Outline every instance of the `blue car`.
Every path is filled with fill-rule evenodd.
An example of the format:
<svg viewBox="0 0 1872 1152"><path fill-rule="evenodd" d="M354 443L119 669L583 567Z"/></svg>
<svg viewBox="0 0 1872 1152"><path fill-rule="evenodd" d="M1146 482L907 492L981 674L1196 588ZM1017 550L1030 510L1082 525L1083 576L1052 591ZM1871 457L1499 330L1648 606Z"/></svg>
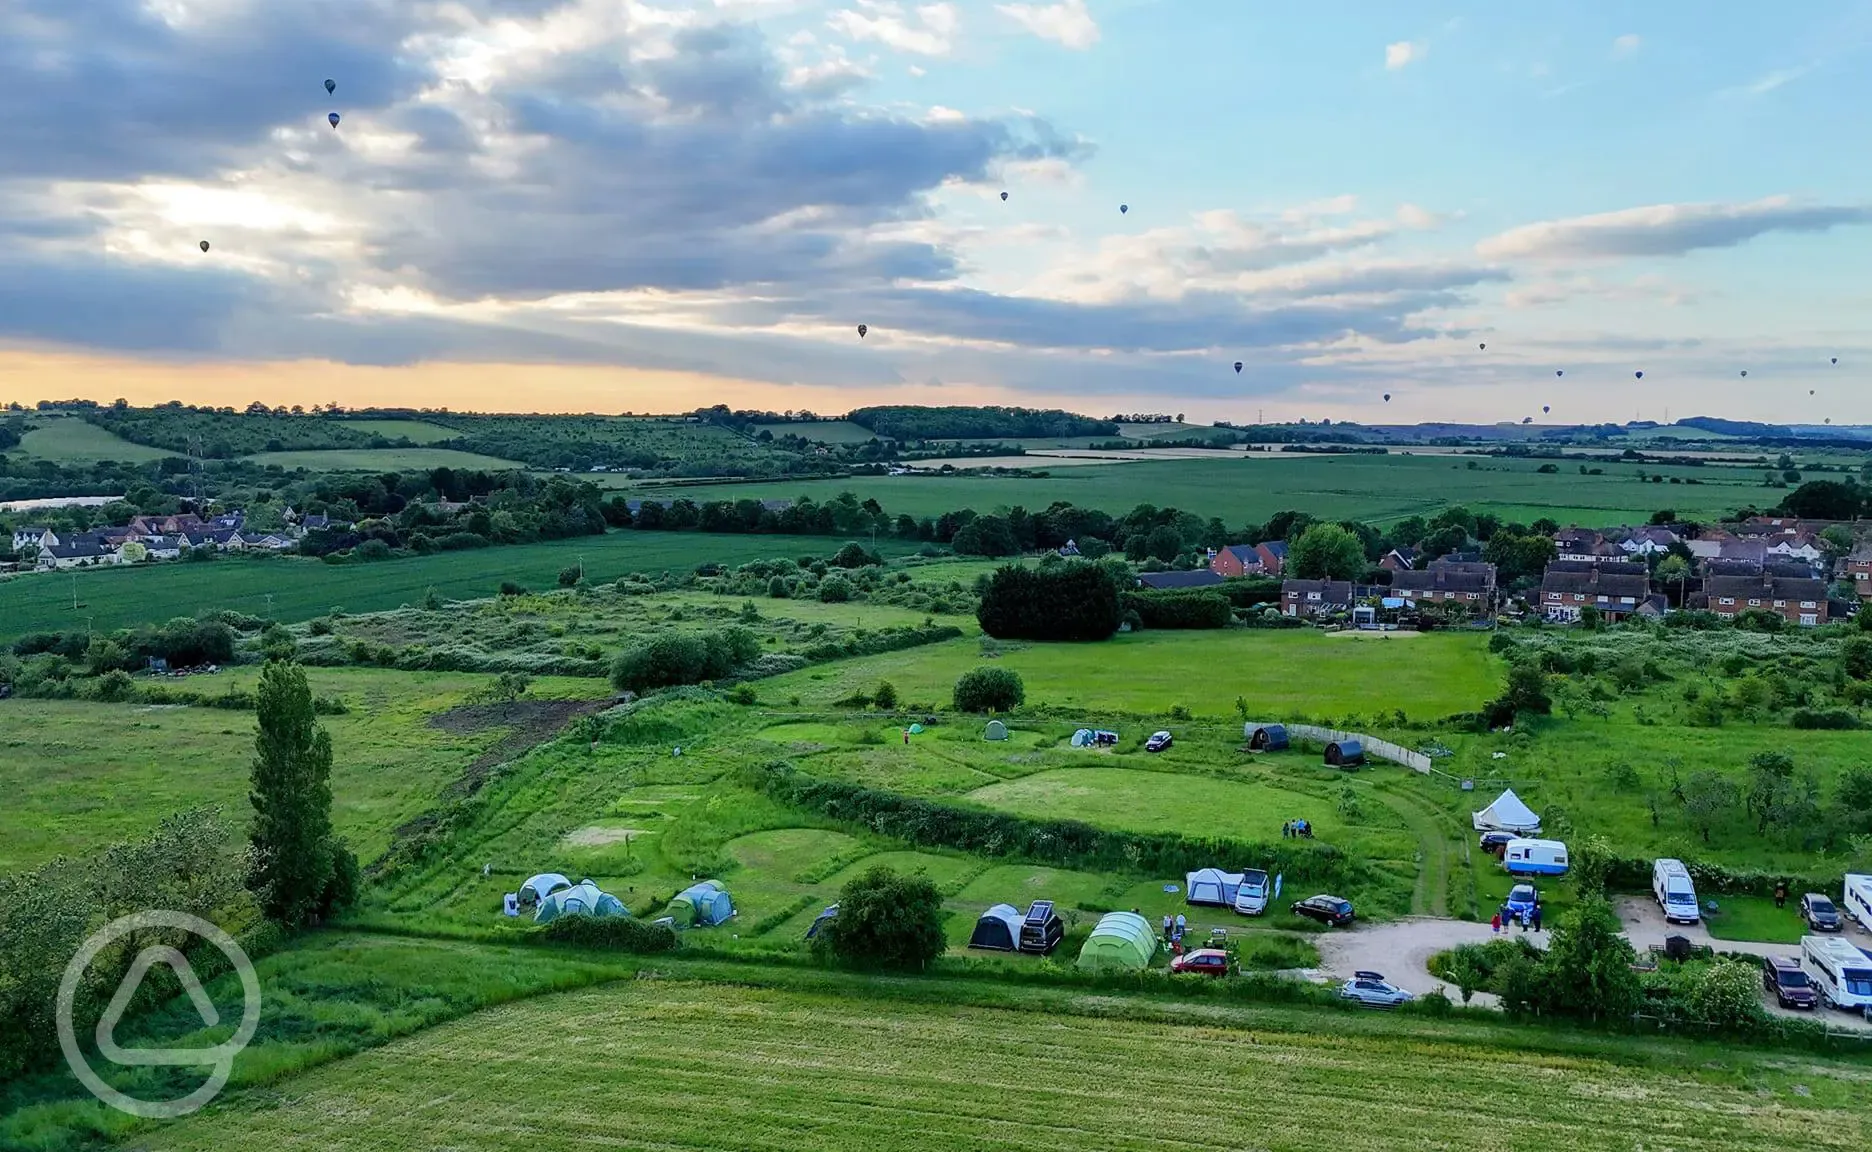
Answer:
<svg viewBox="0 0 1872 1152"><path fill-rule="evenodd" d="M1538 892L1532 884L1518 884L1513 887L1507 898L1507 907L1510 914L1517 917L1532 913L1538 901Z"/></svg>

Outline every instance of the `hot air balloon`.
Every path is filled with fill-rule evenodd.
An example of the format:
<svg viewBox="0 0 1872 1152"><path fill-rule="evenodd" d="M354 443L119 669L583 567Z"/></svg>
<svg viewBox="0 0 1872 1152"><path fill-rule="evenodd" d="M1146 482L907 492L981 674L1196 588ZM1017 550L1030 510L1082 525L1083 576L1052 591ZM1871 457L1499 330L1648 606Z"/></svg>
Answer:
<svg viewBox="0 0 1872 1152"><path fill-rule="evenodd" d="M1644 375L1642 371L1636 371L1634 374L1635 379L1642 379Z"/></svg>
<svg viewBox="0 0 1872 1152"><path fill-rule="evenodd" d="M1000 199L1005 202L1009 197L1009 193L1006 191L1002 191L1000 194Z"/></svg>
<svg viewBox="0 0 1872 1152"><path fill-rule="evenodd" d="M335 80L327 78L324 82L325 90L330 94L335 92L336 85Z"/></svg>
<svg viewBox="0 0 1872 1152"><path fill-rule="evenodd" d="M1556 370L1555 374L1557 378L1558 377L1563 377L1564 373L1563 370Z"/></svg>
<svg viewBox="0 0 1872 1152"><path fill-rule="evenodd" d="M202 240L199 245L202 252L207 253L210 249L210 244L208 241Z"/></svg>
<svg viewBox="0 0 1872 1152"><path fill-rule="evenodd" d="M1748 374L1747 370L1740 370L1740 376L1745 378Z"/></svg>
<svg viewBox="0 0 1872 1152"><path fill-rule="evenodd" d="M1486 350L1486 343L1478 343L1478 350Z"/></svg>
<svg viewBox="0 0 1872 1152"><path fill-rule="evenodd" d="M328 120L331 126L336 129L340 122L341 117L338 113L334 112L328 115Z"/></svg>
<svg viewBox="0 0 1872 1152"><path fill-rule="evenodd" d="M1811 396L1815 395L1815 391L1814 390L1810 390L1809 395Z"/></svg>
<svg viewBox="0 0 1872 1152"><path fill-rule="evenodd" d="M1238 361L1233 364L1234 370L1238 374L1243 370L1243 362Z"/></svg>
<svg viewBox="0 0 1872 1152"><path fill-rule="evenodd" d="M1830 362L1834 365L1837 365L1837 357L1832 357Z"/></svg>
<svg viewBox="0 0 1872 1152"><path fill-rule="evenodd" d="M867 325L862 323L857 326L857 331L861 338L861 339L865 337L868 331Z"/></svg>
<svg viewBox="0 0 1872 1152"><path fill-rule="evenodd" d="M1121 214L1125 214L1128 213L1128 204L1121 204L1120 207Z"/></svg>
<svg viewBox="0 0 1872 1152"><path fill-rule="evenodd" d="M1391 394L1385 393L1383 396L1383 400L1388 403L1391 399Z"/></svg>
<svg viewBox="0 0 1872 1152"><path fill-rule="evenodd" d="M1551 410L1549 405L1543 405L1542 410L1543 414L1550 413Z"/></svg>

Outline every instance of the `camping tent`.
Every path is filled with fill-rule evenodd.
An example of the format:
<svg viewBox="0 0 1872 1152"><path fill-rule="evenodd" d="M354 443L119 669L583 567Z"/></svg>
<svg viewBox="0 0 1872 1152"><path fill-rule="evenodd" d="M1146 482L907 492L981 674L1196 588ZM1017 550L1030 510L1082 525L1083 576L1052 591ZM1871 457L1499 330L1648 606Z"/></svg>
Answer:
<svg viewBox="0 0 1872 1152"><path fill-rule="evenodd" d="M1071 738L1071 747L1085 747L1092 746L1095 740L1093 730L1082 728L1075 731Z"/></svg>
<svg viewBox="0 0 1872 1152"><path fill-rule="evenodd" d="M562 874L550 873L536 875L528 879L521 887L518 893L519 902L524 908L533 906L555 891L572 886L572 882Z"/></svg>
<svg viewBox="0 0 1872 1152"><path fill-rule="evenodd" d="M1365 763L1361 742L1356 739L1347 739L1326 744L1324 762L1330 766L1352 767Z"/></svg>
<svg viewBox="0 0 1872 1152"><path fill-rule="evenodd" d="M1022 917L1018 910L1011 905L997 904L988 909L978 920L967 947L1007 951L1015 951L1019 948Z"/></svg>
<svg viewBox="0 0 1872 1152"><path fill-rule="evenodd" d="M815 938L824 928L828 924L837 918L839 905L835 903L826 907L813 921L806 932L806 939L810 940Z"/></svg>
<svg viewBox="0 0 1872 1152"><path fill-rule="evenodd" d="M597 917L625 917L630 914L617 897L601 891L591 880L587 879L574 886L557 890L539 900L534 918L536 923L547 923L566 915L585 915Z"/></svg>
<svg viewBox="0 0 1872 1152"><path fill-rule="evenodd" d="M1541 824L1540 817L1525 805L1511 789L1505 791L1493 802L1483 810L1472 814L1473 827L1478 831L1498 831L1525 834L1539 833Z"/></svg>
<svg viewBox="0 0 1872 1152"><path fill-rule="evenodd" d="M1004 741L1009 737L1005 724L998 720L990 720L986 726L984 732L984 739L990 741Z"/></svg>
<svg viewBox="0 0 1872 1152"><path fill-rule="evenodd" d="M733 904L727 891L717 881L710 880L697 883L677 894L665 909L665 915L673 919L678 927L710 927L723 923L734 914Z"/></svg>
<svg viewBox="0 0 1872 1152"><path fill-rule="evenodd" d="M1150 924L1140 914L1128 912L1113 912L1103 916L1086 941L1078 957L1077 965L1080 969L1094 971L1119 970L1140 970L1148 966L1156 953L1158 939Z"/></svg>
<svg viewBox="0 0 1872 1152"><path fill-rule="evenodd" d="M1244 734L1252 751L1273 751L1284 750L1289 747L1288 735L1284 725L1276 724L1244 725Z"/></svg>
<svg viewBox="0 0 1872 1152"><path fill-rule="evenodd" d="M1186 874L1186 902L1193 905L1202 904L1232 907L1243 877L1241 873L1229 873L1213 868L1206 868Z"/></svg>

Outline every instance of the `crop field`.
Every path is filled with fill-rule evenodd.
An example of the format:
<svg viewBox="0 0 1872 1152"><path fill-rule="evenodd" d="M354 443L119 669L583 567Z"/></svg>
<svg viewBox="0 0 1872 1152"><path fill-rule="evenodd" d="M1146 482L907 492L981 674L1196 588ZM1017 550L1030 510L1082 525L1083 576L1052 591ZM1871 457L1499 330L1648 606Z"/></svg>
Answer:
<svg viewBox="0 0 1872 1152"><path fill-rule="evenodd" d="M249 462L265 466L278 466L287 470L304 469L317 472L361 471L382 472L439 468L494 470L525 469L525 465L513 460L444 448L414 447L415 448L344 449L265 452L244 457Z"/></svg>
<svg viewBox="0 0 1872 1152"><path fill-rule="evenodd" d="M826 703L889 678L904 698L945 702L958 675L986 661L1013 669L1023 677L1029 702L1084 711L1087 724L1097 721L1099 710L1161 714L1178 704L1207 719L1233 716L1236 696L1244 697L1253 716L1294 720L1304 717L1387 716L1398 710L1425 720L1474 709L1499 688L1501 670L1480 636L1442 633L1363 643L1310 631L1153 631L1121 636L1093 646L1064 644L996 645L993 660L984 659L982 645L966 640L791 674L771 682L771 695L779 699L797 693L805 704Z"/></svg>
<svg viewBox="0 0 1872 1152"><path fill-rule="evenodd" d="M1671 1148L1685 1152L1863 1148L1868 1135L1861 1069L1809 1060L1786 1064L1714 1048L1625 1060L1615 1050L1556 1053L1490 1042L1456 1027L1439 1034L1383 1027L1286 1030L1277 1015L1170 1020L1031 1010L869 998L858 988L832 993L639 980L494 1008L309 1073L273 1090L257 1090L142 1137L147 1149L451 1147L773 1149L1153 1149L1189 1143L1286 1150L1345 1147L1376 1150L1469 1147L1487 1125L1511 1125L1520 1141L1557 1152ZM1504 1116L1503 1085L1512 1085L1513 1109Z"/></svg>
<svg viewBox="0 0 1872 1152"><path fill-rule="evenodd" d="M691 488L659 488L659 495L687 495L697 500L810 496L819 501L849 490L860 498L876 498L889 513L928 516L966 507L982 512L1018 504L1036 510L1059 500L1120 513L1142 502L1223 518L1228 524L1259 523L1282 509L1304 509L1321 518L1348 518L1383 523L1457 504L1525 521L1548 516L1563 523L1609 524L1644 519L1657 508L1674 508L1683 516L1711 517L1763 499L1760 474L1751 469L1701 468L1595 462L1604 475L1582 476L1571 461L1554 474L1538 473L1541 461L1500 459L1458 460L1447 457L1410 456L1401 451L1384 456L1309 456L1259 452L1242 459L1157 461L1065 468L1043 479L960 476L855 477L815 481L769 480ZM1696 485L1642 483L1638 470L1701 481ZM1024 467L1045 470L1046 458L1032 458Z"/></svg>
<svg viewBox="0 0 1872 1152"><path fill-rule="evenodd" d="M50 460L63 464L83 464L106 460L127 463L144 463L177 454L125 440L104 429L74 417L39 417L32 419L33 429L23 436L16 452L32 458Z"/></svg>
<svg viewBox="0 0 1872 1152"><path fill-rule="evenodd" d="M252 713L227 709L15 699L5 701L0 726L0 792L9 798L0 808L0 872L32 867L58 854L78 854L143 833L172 812L202 804L217 804L238 821L244 818L255 727ZM451 725L433 719L462 704L491 677L462 673L412 673L370 669L310 669L307 675L315 694L339 696L352 708L348 714L321 718L333 740L334 823L365 861L384 850L393 827L425 808L478 757L499 745L512 729L498 713L479 723ZM607 693L602 680L540 678L529 695L537 698L582 700ZM180 682L186 688L211 694L228 689L253 689L259 669L248 667Z"/></svg>
<svg viewBox="0 0 1872 1152"><path fill-rule="evenodd" d="M391 439L404 438L420 446L452 439L460 434L455 430L426 421L414 419L355 419L344 422L351 427Z"/></svg>
<svg viewBox="0 0 1872 1152"><path fill-rule="evenodd" d="M683 571L705 563L737 563L780 555L830 555L844 542L835 538L759 536L620 531L598 536L351 565L333 565L288 558L223 558L210 563L167 563L134 568L112 567L73 573L29 574L0 582L0 641L26 632L84 627L107 630L224 607L289 622L306 620L338 608L353 612L377 611L420 602L429 587L448 599L490 596L507 580L533 588L552 587L560 569L582 562L590 580L609 581L633 572ZM877 549L888 556L912 552L911 545L880 539Z"/></svg>

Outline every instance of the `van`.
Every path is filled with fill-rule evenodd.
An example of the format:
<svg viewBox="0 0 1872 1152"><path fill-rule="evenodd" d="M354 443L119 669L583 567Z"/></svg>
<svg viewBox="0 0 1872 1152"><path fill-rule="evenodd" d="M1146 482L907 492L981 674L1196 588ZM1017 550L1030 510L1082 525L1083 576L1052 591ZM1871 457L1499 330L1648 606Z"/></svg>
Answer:
<svg viewBox="0 0 1872 1152"><path fill-rule="evenodd" d="M1845 875L1842 907L1846 915L1857 922L1868 931L1872 931L1872 875L1849 873Z"/></svg>
<svg viewBox="0 0 1872 1152"><path fill-rule="evenodd" d="M1688 870L1680 860L1667 858L1654 861L1653 880L1653 893L1668 923L1696 924L1700 919L1699 904Z"/></svg>
<svg viewBox="0 0 1872 1152"><path fill-rule="evenodd" d="M1557 876L1566 874L1569 868L1567 847L1563 842L1551 840L1518 838L1508 842L1502 855L1505 870L1512 875L1542 875Z"/></svg>
<svg viewBox="0 0 1872 1152"><path fill-rule="evenodd" d="M1270 878L1265 871L1249 869L1244 871L1234 899L1233 908L1238 913L1246 915L1261 915L1267 908L1270 896Z"/></svg>
<svg viewBox="0 0 1872 1152"><path fill-rule="evenodd" d="M1817 990L1824 1005L1863 1014L1872 1004L1872 958L1843 938L1808 935L1801 938L1802 965Z"/></svg>

